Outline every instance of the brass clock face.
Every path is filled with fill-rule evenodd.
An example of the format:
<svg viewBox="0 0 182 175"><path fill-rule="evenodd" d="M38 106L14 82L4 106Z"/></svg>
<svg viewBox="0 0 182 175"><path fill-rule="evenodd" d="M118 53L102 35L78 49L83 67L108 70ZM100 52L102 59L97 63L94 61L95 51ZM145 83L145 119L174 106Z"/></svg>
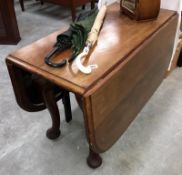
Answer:
<svg viewBox="0 0 182 175"><path fill-rule="evenodd" d="M132 13L136 12L135 11L136 5L136 0L123 0L122 3L122 7L126 9Z"/></svg>

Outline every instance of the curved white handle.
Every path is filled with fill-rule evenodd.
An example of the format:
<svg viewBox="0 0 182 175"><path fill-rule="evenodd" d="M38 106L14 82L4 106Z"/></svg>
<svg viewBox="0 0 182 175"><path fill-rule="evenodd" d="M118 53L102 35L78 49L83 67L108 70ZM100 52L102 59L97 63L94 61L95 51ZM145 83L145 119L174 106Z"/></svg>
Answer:
<svg viewBox="0 0 182 175"><path fill-rule="evenodd" d="M91 32L90 32L86 42L86 46L83 51L83 52L78 55L76 59L76 64L78 68L82 73L86 74L90 74L92 71L92 69L94 69L98 67L97 65L92 65L84 66L81 61L83 59L87 56L91 47L93 47L93 46L97 40L99 32L101 27L106 13L107 8L104 4L104 6L102 6L97 15L91 30Z"/></svg>
<svg viewBox="0 0 182 175"><path fill-rule="evenodd" d="M94 64L95 65L92 65L84 66L81 61L81 59L82 61L84 57L85 58L87 54L86 52L82 52L82 53L78 55L75 61L78 68L82 73L86 74L90 74L92 71L92 69L94 69L98 67L98 66Z"/></svg>

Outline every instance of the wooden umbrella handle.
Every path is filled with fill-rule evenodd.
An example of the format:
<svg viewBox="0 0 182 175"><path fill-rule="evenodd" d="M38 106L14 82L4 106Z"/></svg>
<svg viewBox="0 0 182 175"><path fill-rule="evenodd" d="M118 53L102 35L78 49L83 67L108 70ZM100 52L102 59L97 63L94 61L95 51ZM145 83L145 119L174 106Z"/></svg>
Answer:
<svg viewBox="0 0 182 175"><path fill-rule="evenodd" d="M101 28L102 24L104 20L104 18L106 14L107 8L105 4L104 6L102 6L97 15L95 21L91 30L88 37L87 41L89 44L90 42L92 46L94 45L97 40L99 32Z"/></svg>

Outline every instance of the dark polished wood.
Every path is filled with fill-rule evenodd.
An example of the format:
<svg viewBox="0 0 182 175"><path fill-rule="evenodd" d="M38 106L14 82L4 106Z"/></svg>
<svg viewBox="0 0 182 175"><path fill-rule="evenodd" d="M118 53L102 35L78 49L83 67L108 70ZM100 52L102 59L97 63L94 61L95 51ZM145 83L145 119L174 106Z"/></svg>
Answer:
<svg viewBox="0 0 182 175"><path fill-rule="evenodd" d="M52 3L63 6L68 7L71 9L72 19L74 21L76 17L76 9L77 7L85 5L85 4L90 2L91 4L91 8L94 8L95 4L95 0L40 0L43 2L47 2Z"/></svg>
<svg viewBox="0 0 182 175"><path fill-rule="evenodd" d="M52 120L52 127L48 129L46 134L49 139L55 139L59 137L61 132L60 131L60 116L58 107L56 101L55 95L53 91L53 87L51 83L48 83L48 85L44 85L42 86L41 84L42 95L46 106L50 113Z"/></svg>
<svg viewBox="0 0 182 175"><path fill-rule="evenodd" d="M19 32L16 18L14 8L14 1L12 0L1 0L0 3L0 44L17 44L20 40L20 36Z"/></svg>
<svg viewBox="0 0 182 175"><path fill-rule="evenodd" d="M89 154L87 158L87 163L89 167L94 169L99 167L99 165L100 167L102 163L102 159L99 154L95 152L90 148L89 150Z"/></svg>
<svg viewBox="0 0 182 175"><path fill-rule="evenodd" d="M25 10L24 5L24 0L19 0L20 5L23 12Z"/></svg>
<svg viewBox="0 0 182 175"><path fill-rule="evenodd" d="M151 4L151 0L122 0L120 1L121 11L124 13L130 16L130 17L139 21L142 20L149 20L156 19L158 15L160 10L160 6L161 0L152 0L152 2ZM133 10L129 9L123 3L127 1L129 2L127 3L131 3L136 4L133 6L135 6Z"/></svg>
<svg viewBox="0 0 182 175"><path fill-rule="evenodd" d="M64 104L64 110L67 124L68 123L72 120L72 114L70 108L71 110L71 105L70 101L69 92L65 90L64 90L63 94L64 92L64 94L62 98L63 106Z"/></svg>
<svg viewBox="0 0 182 175"><path fill-rule="evenodd" d="M55 139L59 137L60 133L60 116L58 108L56 101L60 100L62 98L64 105L65 114L66 120L67 122L71 121L72 117L70 102L69 96L69 92L65 90L59 88L53 84L46 80L38 76L36 76L32 74L31 73L21 69L7 60L6 62L13 87L17 103L18 103L21 108L27 111L31 112L35 112L43 110L47 108L49 111L51 116L52 122L52 127L47 130L46 134L49 139Z"/></svg>
<svg viewBox="0 0 182 175"><path fill-rule="evenodd" d="M99 154L109 149L119 138L135 118L139 112L155 91L162 81L170 61L172 54L176 28L177 26L178 17L176 12L167 10L161 10L157 20L144 22L137 22L120 13L120 8L119 4L114 4L108 7L104 23L96 45L93 49L91 54L84 64L97 64L98 68L88 75L84 75L79 71L74 62L69 64L59 69L51 68L44 63L44 59L46 55L52 48L56 40L56 36L65 29L58 31L32 44L10 54L7 59L12 64L17 65L21 68L33 73L41 76L68 91L75 93L79 101L84 114L85 127L88 141L91 149L91 153ZM70 49L55 57L55 62L70 56Z"/></svg>

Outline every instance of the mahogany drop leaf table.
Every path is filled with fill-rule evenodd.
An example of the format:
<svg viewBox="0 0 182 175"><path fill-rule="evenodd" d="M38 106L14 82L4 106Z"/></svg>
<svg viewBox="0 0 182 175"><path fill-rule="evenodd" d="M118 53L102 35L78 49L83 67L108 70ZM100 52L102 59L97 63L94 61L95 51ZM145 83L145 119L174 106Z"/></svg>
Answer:
<svg viewBox="0 0 182 175"><path fill-rule="evenodd" d="M86 60L85 64L97 64L98 68L93 71L91 75L85 75L79 72L74 62L58 69L47 66L44 62L44 57L52 48L56 40L56 36L65 30L56 32L42 39L12 53L6 58L7 65L13 65L18 68L37 75L49 81L66 90L74 93L78 98L84 114L84 124L87 137L90 148L90 152L87 160L89 167L96 168L101 165L102 160L99 154L108 150L120 137L137 115L161 83L165 75L172 53L178 17L177 12L161 9L158 17L156 20L145 22L138 22L127 17L120 13L120 8L118 3L109 6L107 12L105 20L96 45L93 49L91 55ZM54 57L56 62L64 58L70 56L70 49Z"/></svg>

